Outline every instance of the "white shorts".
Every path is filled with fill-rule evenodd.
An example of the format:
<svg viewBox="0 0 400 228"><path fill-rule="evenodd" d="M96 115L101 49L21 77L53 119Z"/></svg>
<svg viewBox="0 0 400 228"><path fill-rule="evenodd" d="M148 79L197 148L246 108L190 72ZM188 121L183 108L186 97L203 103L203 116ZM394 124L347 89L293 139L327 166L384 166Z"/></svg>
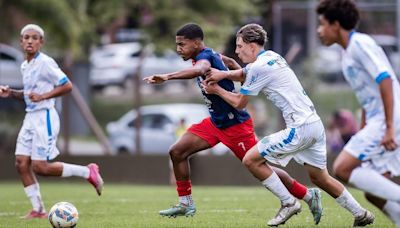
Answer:
<svg viewBox="0 0 400 228"><path fill-rule="evenodd" d="M326 169L326 139L324 127L320 120L311 123L307 123L295 128L288 128L265 137L257 143L257 145L260 155L270 162L285 167L293 157L297 163L304 165L307 164L322 169Z"/></svg>
<svg viewBox="0 0 400 228"><path fill-rule="evenodd" d="M52 109L45 109L26 113L22 126L17 139L16 150L15 155L19 155L30 156L32 160L51 160L55 158L59 153L59 152L56 146L56 140L59 133L60 126L60 122L59 117L57 112L54 108Z"/></svg>
<svg viewBox="0 0 400 228"><path fill-rule="evenodd" d="M386 130L384 122L380 121L370 121L365 127L355 134L345 146L344 150L350 153L354 157L358 159L363 162L363 167L371 168L375 170L380 173L384 173L389 172L394 176L400 176L400 146L394 151L386 151L384 147L380 144ZM400 130L397 126L396 139L397 143L400 144Z"/></svg>

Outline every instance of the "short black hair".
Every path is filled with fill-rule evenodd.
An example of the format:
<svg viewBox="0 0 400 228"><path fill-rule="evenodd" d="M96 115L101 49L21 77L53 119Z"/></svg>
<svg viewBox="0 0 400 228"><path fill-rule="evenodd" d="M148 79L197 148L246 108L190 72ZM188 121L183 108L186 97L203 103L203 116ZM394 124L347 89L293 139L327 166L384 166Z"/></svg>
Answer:
<svg viewBox="0 0 400 228"><path fill-rule="evenodd" d="M338 21L341 27L347 30L351 30L355 28L359 21L359 12L355 3L351 0L321 0L318 5L316 10L319 15L323 15L327 19L330 24L334 23L334 21Z"/></svg>
<svg viewBox="0 0 400 228"><path fill-rule="evenodd" d="M262 26L258 24L252 23L253 24L248 24L240 28L236 35L236 37L242 37L242 38L245 43L256 43L262 46L264 46L267 41L267 33L263 28Z"/></svg>
<svg viewBox="0 0 400 228"><path fill-rule="evenodd" d="M198 25L194 23L189 23L184 25L176 31L176 36L182 36L187 39L193 40L195 39L199 39L203 40L204 36L204 34L202 28Z"/></svg>

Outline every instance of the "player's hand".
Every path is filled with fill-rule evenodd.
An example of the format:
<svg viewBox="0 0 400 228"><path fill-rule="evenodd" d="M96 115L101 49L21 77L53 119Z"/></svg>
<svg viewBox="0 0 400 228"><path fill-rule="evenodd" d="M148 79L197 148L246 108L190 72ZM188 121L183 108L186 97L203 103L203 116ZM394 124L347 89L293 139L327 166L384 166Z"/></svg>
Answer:
<svg viewBox="0 0 400 228"><path fill-rule="evenodd" d="M206 84L218 82L219 81L227 77L227 71L220 71L216 69L212 68L210 70L205 73L206 79L204 80Z"/></svg>
<svg viewBox="0 0 400 228"><path fill-rule="evenodd" d="M161 75L155 75L147 77L146 77L142 80L146 82L149 84L161 84L166 81L168 80L168 79L167 75L163 74L159 74Z"/></svg>
<svg viewBox="0 0 400 228"><path fill-rule="evenodd" d="M384 146L386 150L391 151L395 150L398 146L398 145L395 140L394 128L388 128L380 144Z"/></svg>
<svg viewBox="0 0 400 228"><path fill-rule="evenodd" d="M36 93L33 92L29 94L29 99L33 102L37 102L41 101L45 99L43 95Z"/></svg>
<svg viewBox="0 0 400 228"><path fill-rule="evenodd" d="M11 93L11 88L10 90L9 86L4 86L0 85L0 97L5 98L6 98L10 97Z"/></svg>
<svg viewBox="0 0 400 228"><path fill-rule="evenodd" d="M216 94L218 93L218 89L220 88L218 84L214 82L206 83L204 80L201 84L201 87L203 91L207 94Z"/></svg>

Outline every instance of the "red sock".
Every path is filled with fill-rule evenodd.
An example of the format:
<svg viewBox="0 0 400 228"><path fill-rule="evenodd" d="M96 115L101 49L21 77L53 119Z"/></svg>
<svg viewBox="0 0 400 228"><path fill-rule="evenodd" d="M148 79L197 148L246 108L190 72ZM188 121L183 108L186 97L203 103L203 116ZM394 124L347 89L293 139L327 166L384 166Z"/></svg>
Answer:
<svg viewBox="0 0 400 228"><path fill-rule="evenodd" d="M290 193L294 196L299 199L303 199L307 192L307 187L303 185L295 180L294 179L291 189L288 189Z"/></svg>
<svg viewBox="0 0 400 228"><path fill-rule="evenodd" d="M181 196L191 195L191 182L190 180L184 181L179 181L177 180L176 182L178 195Z"/></svg>

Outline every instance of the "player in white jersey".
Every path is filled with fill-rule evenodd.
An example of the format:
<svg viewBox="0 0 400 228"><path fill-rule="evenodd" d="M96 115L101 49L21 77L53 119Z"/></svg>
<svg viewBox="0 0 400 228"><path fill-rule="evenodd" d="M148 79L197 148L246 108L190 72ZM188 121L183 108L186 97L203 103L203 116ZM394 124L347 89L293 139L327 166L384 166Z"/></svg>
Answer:
<svg viewBox="0 0 400 228"><path fill-rule="evenodd" d="M370 36L354 31L359 19L359 12L354 2L349 0L325 0L320 2L317 8L320 24L318 28L318 34L322 43L327 46L336 43L343 47L342 70L344 75L354 92L362 108L362 115L361 130L350 139L334 163L334 170L337 176L343 180L366 192L367 199L383 211L400 227L400 187L387 178L400 175L400 149L397 145L400 141L400 87L393 70L382 48L378 46Z"/></svg>
<svg viewBox="0 0 400 228"><path fill-rule="evenodd" d="M44 30L37 25L27 24L21 31L20 43L26 55L26 59L21 66L24 88L23 90L14 90L5 85L0 85L0 97L9 97L19 99L24 99L26 104L26 114L20 131L18 136L15 154L16 156L16 167L22 181L24 188L26 194L30 200L33 208L28 214L23 217L27 219L38 218L47 218L47 216L41 196L39 185L35 175L48 176L59 176L63 177L78 176L87 179L96 189L99 196L102 190L103 181L100 175L98 165L93 163L86 166L77 165L59 162L48 162L60 154L56 146L56 142L60 127L60 123L58 114L54 107L55 103L55 97L61 96L71 91L73 85L68 79L64 72L62 72L54 60L40 51L40 49L44 41Z"/></svg>
<svg viewBox="0 0 400 228"><path fill-rule="evenodd" d="M260 92L264 93L268 99L282 111L287 128L278 132L265 137L255 146L249 150L244 158L243 162L253 175L258 179L268 188L265 183L273 182L271 173L265 168L266 160L285 167L292 158L305 167L308 172L312 182L336 199L339 204L350 212L355 217L354 226L364 226L374 222L374 215L359 205L359 204L340 182L330 176L326 168L326 147L324 127L311 102L294 73L283 58L278 54L272 51L265 51L264 46L266 39L266 32L260 25L250 24L241 28L236 35L236 52L241 60L245 63L249 63L244 69L226 72L212 70L203 84L205 89L208 93L216 94L223 98L235 108L244 108L248 102L248 96L256 96ZM244 82L239 94L222 90L216 82L223 78ZM289 211L284 205L275 218L267 223L271 226L276 226L285 222L282 218Z"/></svg>

